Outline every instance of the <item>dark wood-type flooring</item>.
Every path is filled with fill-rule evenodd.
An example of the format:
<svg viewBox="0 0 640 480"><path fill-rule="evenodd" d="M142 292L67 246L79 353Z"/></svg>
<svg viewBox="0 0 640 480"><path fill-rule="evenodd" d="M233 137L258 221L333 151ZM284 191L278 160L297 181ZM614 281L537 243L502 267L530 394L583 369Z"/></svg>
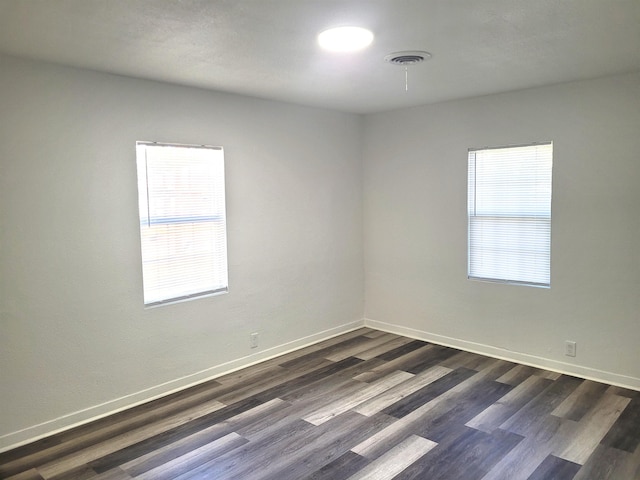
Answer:
<svg viewBox="0 0 640 480"><path fill-rule="evenodd" d="M8 452L0 454L0 477L25 480L56 479L217 479L296 479L393 479L514 480L519 479L640 480L640 392L469 353L392 334L363 328L140 406Z"/></svg>

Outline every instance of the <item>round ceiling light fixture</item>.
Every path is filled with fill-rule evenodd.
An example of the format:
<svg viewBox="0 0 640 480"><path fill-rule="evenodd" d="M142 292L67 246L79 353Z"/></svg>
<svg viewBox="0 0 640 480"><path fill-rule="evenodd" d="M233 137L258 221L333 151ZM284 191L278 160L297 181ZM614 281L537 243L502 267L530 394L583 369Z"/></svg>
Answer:
<svg viewBox="0 0 640 480"><path fill-rule="evenodd" d="M334 52L353 52L364 49L372 43L374 36L371 31L361 27L347 26L331 28L321 32L318 36L318 43L323 49Z"/></svg>

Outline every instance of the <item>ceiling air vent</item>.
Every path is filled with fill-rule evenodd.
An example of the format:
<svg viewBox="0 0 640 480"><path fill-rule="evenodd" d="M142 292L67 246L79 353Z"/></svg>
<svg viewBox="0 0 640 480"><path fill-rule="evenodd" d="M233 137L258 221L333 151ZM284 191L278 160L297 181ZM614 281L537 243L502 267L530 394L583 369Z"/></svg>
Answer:
<svg viewBox="0 0 640 480"><path fill-rule="evenodd" d="M396 52L389 54L384 57L385 61L395 65L407 66L416 64L431 58L431 54L425 51L402 51L400 52Z"/></svg>

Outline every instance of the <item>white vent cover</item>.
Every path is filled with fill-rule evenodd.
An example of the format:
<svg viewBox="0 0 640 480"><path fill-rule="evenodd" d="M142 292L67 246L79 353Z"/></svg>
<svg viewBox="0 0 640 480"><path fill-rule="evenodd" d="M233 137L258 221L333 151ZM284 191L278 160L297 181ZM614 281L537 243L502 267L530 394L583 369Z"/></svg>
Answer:
<svg viewBox="0 0 640 480"><path fill-rule="evenodd" d="M384 57L385 61L395 65L406 66L413 65L430 59L432 56L431 54L425 51L401 51L388 54Z"/></svg>

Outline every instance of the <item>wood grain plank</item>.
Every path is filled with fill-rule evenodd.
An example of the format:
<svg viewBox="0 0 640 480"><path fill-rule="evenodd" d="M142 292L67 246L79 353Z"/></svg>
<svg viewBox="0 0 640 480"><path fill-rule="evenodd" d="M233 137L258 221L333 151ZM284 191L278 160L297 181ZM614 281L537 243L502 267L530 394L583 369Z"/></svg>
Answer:
<svg viewBox="0 0 640 480"><path fill-rule="evenodd" d="M387 341L377 346L374 346L364 351L356 353L354 356L363 360L370 360L384 354L403 346L412 342L413 340L409 338L395 335L391 337L380 337L389 339Z"/></svg>
<svg viewBox="0 0 640 480"><path fill-rule="evenodd" d="M579 421L595 402L601 398L608 386L604 384L597 382L585 380L561 403L550 414L562 417L575 421Z"/></svg>
<svg viewBox="0 0 640 480"><path fill-rule="evenodd" d="M528 478L528 480L572 480L575 476L581 467L581 465L550 455L545 458L545 459Z"/></svg>
<svg viewBox="0 0 640 480"><path fill-rule="evenodd" d="M502 383L506 383L511 385L516 386L526 380L530 377L535 375L538 369L530 366L522 365L516 365L503 375L495 380Z"/></svg>
<svg viewBox="0 0 640 480"><path fill-rule="evenodd" d="M227 420L202 429L188 436L153 450L121 464L123 470L135 477L166 463L191 451L213 442L233 432L234 429L249 425L261 419L266 418L278 411L286 409L290 404L279 399L274 400L241 413ZM102 468L112 468L113 464L108 464L103 460L94 463L98 471Z"/></svg>
<svg viewBox="0 0 640 480"><path fill-rule="evenodd" d="M224 404L218 401L209 401L199 405L185 410L169 417L135 429L114 438L86 448L38 467L39 473L47 479L62 474L79 466L83 465L128 446L156 435L193 419L224 408Z"/></svg>
<svg viewBox="0 0 640 480"><path fill-rule="evenodd" d="M477 374L475 371L463 368L459 368L447 374L401 399L383 410L383 413L393 416L397 418L401 418L405 416L449 391L455 386L465 381L469 378Z"/></svg>
<svg viewBox="0 0 640 480"><path fill-rule="evenodd" d="M401 383L413 378L415 375L402 371L396 371L365 387L355 392L332 401L322 406L304 417L305 420L317 426L353 408Z"/></svg>
<svg viewBox="0 0 640 480"><path fill-rule="evenodd" d="M632 453L638 450L640 442L640 397L624 397L630 398L630 402L604 437L602 443L605 445Z"/></svg>
<svg viewBox="0 0 640 480"><path fill-rule="evenodd" d="M572 439L568 441L565 447L557 451L557 456L563 459L579 464L584 464L625 408L631 400L629 398L612 395L605 395L579 424L579 426Z"/></svg>
<svg viewBox="0 0 640 480"><path fill-rule="evenodd" d="M398 340L398 335L388 333L387 334L373 339L368 339L368 342L364 342L339 351L325 357L328 360L336 362L353 356L365 360L375 357L375 355L368 358L363 358L362 355L366 357L365 352L371 351L392 340Z"/></svg>
<svg viewBox="0 0 640 480"><path fill-rule="evenodd" d="M343 455L335 459L307 477L306 480L345 480L352 475L359 471L371 462L367 459L350 451L346 451Z"/></svg>
<svg viewBox="0 0 640 480"><path fill-rule="evenodd" d="M92 480L131 480L134 478L126 472L119 468L115 468L113 469L98 475L92 478Z"/></svg>
<svg viewBox="0 0 640 480"><path fill-rule="evenodd" d="M546 388L500 426L500 428L525 436L531 433L538 432L540 419L544 419L574 391L584 380L569 376L562 376L553 382Z"/></svg>
<svg viewBox="0 0 640 480"><path fill-rule="evenodd" d="M233 432L212 442L191 450L186 453L143 473L135 477L141 480L171 480L176 477L192 470L204 464L249 442L248 440Z"/></svg>
<svg viewBox="0 0 640 480"><path fill-rule="evenodd" d="M428 452L437 445L436 443L418 436L413 435L401 442L384 454L358 472L351 476L348 480L391 480L406 468Z"/></svg>
<svg viewBox="0 0 640 480"><path fill-rule="evenodd" d="M535 376L531 376L519 384L495 403L491 405L466 423L467 426L490 433L496 429L531 400L531 398L536 396L549 386L550 380ZM500 382L510 385L510 382Z"/></svg>
<svg viewBox="0 0 640 480"><path fill-rule="evenodd" d="M42 476L38 472L34 467L30 469L9 477L2 477L8 480L44 480Z"/></svg>
<svg viewBox="0 0 640 480"><path fill-rule="evenodd" d="M499 431L489 434L466 427L459 424L447 438L435 448L400 474L394 480L432 479L446 480L479 479L489 470L507 453L521 441L522 437L509 432Z"/></svg>
<svg viewBox="0 0 640 480"><path fill-rule="evenodd" d="M391 362L389 361L395 360L417 350L429 345L428 343L420 340L412 340L401 346L399 346L391 350L385 352L378 355L377 359L378 358L386 362Z"/></svg>
<svg viewBox="0 0 640 480"><path fill-rule="evenodd" d="M393 371L398 370L402 370L407 371L406 365L413 364L419 360L421 356L425 354L430 350L434 348L433 345L425 345L424 342L411 342L411 343L399 348L404 349L410 346L418 345L418 347L390 360L386 360L386 363L375 367L369 371L360 374L354 377L355 379L367 382L375 381ZM381 359L384 355L377 357L377 358Z"/></svg>
<svg viewBox="0 0 640 480"><path fill-rule="evenodd" d="M172 396L174 402L151 402L142 407L133 408L134 412L127 415L115 414L110 423L100 419L91 426L84 426L73 430L75 435L66 434L67 440L60 443L56 443L41 450L26 452L25 456L16 458L0 466L0 476L10 476L24 469L26 465L34 464L41 465L61 458L80 450L103 442L177 413L188 408L197 409L208 401L219 403L215 398L220 390L219 384L215 384L207 389L199 387L190 395Z"/></svg>
<svg viewBox="0 0 640 480"><path fill-rule="evenodd" d="M415 392L441 378L451 372L451 369L440 366L435 366L413 377L398 385L387 390L355 407L354 411L366 416L370 416L377 413L401 400L407 396Z"/></svg>
<svg viewBox="0 0 640 480"><path fill-rule="evenodd" d="M535 430L530 428L530 434L526 436L510 451L484 476L481 480L526 480L555 449L561 447L567 439L570 439L576 426L575 422L558 417L546 416L538 420Z"/></svg>
<svg viewBox="0 0 640 480"><path fill-rule="evenodd" d="M169 445L202 430L215 425L220 426L215 431L216 436L224 436L227 432L219 424L232 417L258 406L261 403L251 399L243 401L186 421L180 424L132 444L128 445L89 463L97 472L103 472L136 458Z"/></svg>
<svg viewBox="0 0 640 480"><path fill-rule="evenodd" d="M604 445L599 445L587 461L578 472L573 480L615 480L640 479L640 448L634 454Z"/></svg>

